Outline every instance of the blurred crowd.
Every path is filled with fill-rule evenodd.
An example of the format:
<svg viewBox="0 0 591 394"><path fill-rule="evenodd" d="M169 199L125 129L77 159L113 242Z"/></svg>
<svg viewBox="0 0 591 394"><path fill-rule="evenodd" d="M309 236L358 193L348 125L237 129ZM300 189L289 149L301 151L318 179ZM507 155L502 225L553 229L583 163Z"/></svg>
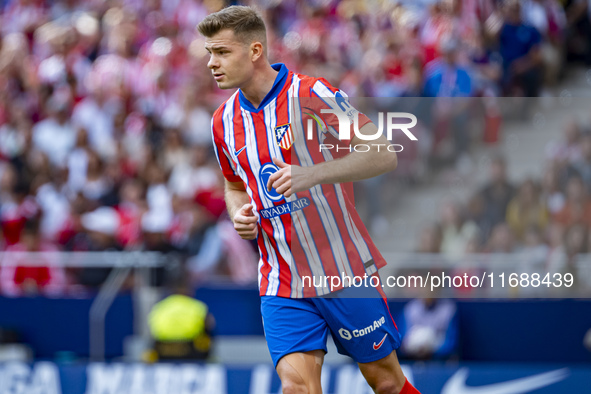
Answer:
<svg viewBox="0 0 591 394"><path fill-rule="evenodd" d="M445 0L353 1L310 1L306 7L299 2L275 1L280 5L267 9L267 15L272 27L271 54L304 74L324 76L353 97L436 96L449 97L515 95L534 96L540 94L542 86L555 84L562 74L565 60L575 57L589 62L590 49L589 36L589 11L587 1L529 0Z"/></svg>
<svg viewBox="0 0 591 394"><path fill-rule="evenodd" d="M195 34L195 26L204 16L220 7L221 3L184 0L173 2L147 1L57 1L16 0L1 3L0 28L0 251L50 251L145 250L175 253L183 260L186 272L197 280L210 274L225 275L238 282L256 281L256 257L251 245L239 238L225 216L222 178L211 149L210 114L226 95L213 87L202 40ZM106 280L109 270L87 268L64 271L47 259L47 266L35 267L21 266L18 258L6 257L0 273L0 289L3 293L18 295L24 291L63 292L73 285L96 286ZM159 284L166 280L160 272Z"/></svg>
<svg viewBox="0 0 591 394"><path fill-rule="evenodd" d="M591 252L591 124L581 124L572 120L565 127L561 136L547 143L546 152L547 160L541 167L545 169L541 179L529 178L517 184L508 179L505 159L501 156L494 157L491 164L489 179L485 185L473 195L466 204L448 202L442 207L440 220L423 230L418 247L418 252L441 253L451 258L459 258L470 253L517 253L538 269L547 269L553 272L573 271L576 255Z"/></svg>
<svg viewBox="0 0 591 394"><path fill-rule="evenodd" d="M0 0L0 251L49 251L150 250L178 253L188 274L197 279L212 274L226 275L238 282L256 281L256 254L250 244L237 238L224 212L223 181L212 153L210 137L210 113L231 93L217 89L207 68L207 54L194 28L204 16L228 4L220 0L88 0ZM507 0L338 1L334 0L297 1L264 0L240 3L259 6L268 24L270 58L302 73L324 77L350 95L362 97L539 95L541 87L557 83L569 56L590 62L589 17L591 10L584 0ZM95 286L103 282L109 270L62 270L55 267L20 267L17 259L10 259L0 271L0 291L13 295L31 288L59 292L74 284ZM509 230L492 221L482 234L491 231L491 239L503 239ZM538 192L534 184L520 187L515 206ZM518 225L517 232L524 240L531 236L529 226ZM505 183L507 201L514 196L512 186ZM571 191L565 198L564 207L569 207ZM492 188L483 198L497 196ZM546 221L557 212L540 215ZM553 207L561 200L552 194ZM587 183L587 172L580 179ZM453 206L448 216L454 218Z"/></svg>

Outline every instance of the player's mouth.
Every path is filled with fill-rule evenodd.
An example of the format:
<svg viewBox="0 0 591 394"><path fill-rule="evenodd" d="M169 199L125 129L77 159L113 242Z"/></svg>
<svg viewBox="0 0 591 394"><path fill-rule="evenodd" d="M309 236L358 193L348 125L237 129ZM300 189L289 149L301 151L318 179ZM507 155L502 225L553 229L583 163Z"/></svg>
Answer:
<svg viewBox="0 0 591 394"><path fill-rule="evenodd" d="M225 75L221 73L214 73L213 75L215 80L217 81L223 78Z"/></svg>

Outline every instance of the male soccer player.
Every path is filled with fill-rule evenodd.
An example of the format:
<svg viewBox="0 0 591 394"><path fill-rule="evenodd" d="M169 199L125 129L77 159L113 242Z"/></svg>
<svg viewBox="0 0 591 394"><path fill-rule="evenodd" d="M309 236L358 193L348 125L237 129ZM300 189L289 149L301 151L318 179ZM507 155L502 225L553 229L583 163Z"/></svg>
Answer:
<svg viewBox="0 0 591 394"><path fill-rule="evenodd" d="M208 65L218 86L223 89L239 88L213 115L212 130L215 151L225 178L225 199L236 230L243 239L257 239L261 258L259 264L259 282L264 329L269 349L285 393L321 393L321 371L328 333L332 335L340 353L351 356L357 363L366 380L376 393L419 393L406 379L400 367L395 351L400 345L400 337L383 295L373 288L375 297L361 298L350 283L334 287L304 279L314 277L377 276L377 269L385 264L358 217L347 189L341 184L376 176L394 169L397 163L396 155L384 148L390 145L383 135L369 145L370 152L352 152L336 160L331 152L317 148L329 137L336 141L339 124L334 115L323 127L319 119L316 133L304 133L304 111L317 120L323 110L343 110L363 135L376 135L377 128L349 104L346 95L323 80L295 73L282 64L271 65L267 58L266 27L260 15L250 7L232 6L207 16L197 27L206 40L205 46L210 55ZM356 134L347 144L354 148L363 141Z"/></svg>

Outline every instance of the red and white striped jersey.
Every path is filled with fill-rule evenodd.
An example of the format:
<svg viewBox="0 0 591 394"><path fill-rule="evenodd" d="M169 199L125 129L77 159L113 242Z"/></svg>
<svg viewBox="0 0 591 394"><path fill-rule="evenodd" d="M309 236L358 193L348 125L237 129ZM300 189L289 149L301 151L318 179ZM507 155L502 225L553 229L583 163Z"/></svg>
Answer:
<svg viewBox="0 0 591 394"><path fill-rule="evenodd" d="M260 255L258 280L261 294L295 298L321 296L338 289L330 286L330 277L371 275L385 265L385 261L371 240L367 231L355 209L350 184L323 184L285 198L274 190L270 192L266 189L268 178L279 169L272 163L272 158L278 158L291 165L312 166L335 158L336 154L318 147L329 140L345 149L351 141L337 141L338 120L336 115L322 116L328 122L315 122L311 133L307 119L318 119L321 109L345 108L355 111L346 100L346 96L323 79L313 78L289 71L284 64L272 65L279 73L271 90L258 108L254 108L239 90L217 109L212 118L212 133L216 155L225 178L231 182L243 182L257 214L259 230L257 241ZM359 129L370 121L365 115L357 113ZM329 278L328 286L324 286L324 278Z"/></svg>

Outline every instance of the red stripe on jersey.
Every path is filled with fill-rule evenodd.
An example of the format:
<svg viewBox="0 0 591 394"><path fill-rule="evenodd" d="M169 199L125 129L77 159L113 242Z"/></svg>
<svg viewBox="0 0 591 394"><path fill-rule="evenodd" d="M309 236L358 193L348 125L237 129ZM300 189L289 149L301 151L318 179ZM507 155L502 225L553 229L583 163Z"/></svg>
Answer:
<svg viewBox="0 0 591 394"><path fill-rule="evenodd" d="M261 164L272 163L268 138L264 117L264 110L257 113L252 113L252 117L257 138L258 152ZM277 256L279 264L279 284L278 295L284 297L290 297L291 293L291 271L289 265L279 252L277 241L272 239L273 246L277 252ZM285 232L286 243L290 249L291 237L291 221L289 215L283 215L279 217ZM261 222L267 225L273 235L273 228L270 221L265 220ZM280 111L277 111L277 124L281 124ZM281 200L274 203L275 206L283 204L287 201ZM274 134L271 139L275 140ZM261 187L266 187L266 185L261 185Z"/></svg>
<svg viewBox="0 0 591 394"><path fill-rule="evenodd" d="M293 256L293 261L297 268L299 277L312 277L313 274L309 264L297 264L299 259L305 259L305 253L302 246L303 243L309 249L311 246L312 240L307 238L302 227L301 223L292 223L298 228L293 229L295 240L299 237L294 233L299 231L303 239L299 239L298 241L291 244L291 248ZM303 297L313 297L317 295L315 289L312 287L303 287Z"/></svg>
<svg viewBox="0 0 591 394"><path fill-rule="evenodd" d="M226 105L231 105L231 103L226 103L216 110L213 116L213 129L212 131L214 143L216 146L217 154L220 165L225 178L230 182L240 182L241 178L236 174L230 165L230 158L227 157L223 147L226 145L224 139L224 134L223 113Z"/></svg>
<svg viewBox="0 0 591 394"><path fill-rule="evenodd" d="M324 194L327 198L329 206L333 208L334 215L337 226L349 260L349 265L350 265L354 275L358 275L362 276L365 272L364 261L361 260L361 257L353 240L345 222L335 189L340 187L342 191L341 185L323 185L323 190ZM350 211L353 207L348 204L346 197L344 203L347 210Z"/></svg>
<svg viewBox="0 0 591 394"><path fill-rule="evenodd" d="M305 214L305 219L312 234L312 239L305 239L309 244L313 244L319 255L321 261L325 276L331 276L338 275L342 268L343 267L338 267L329 238L326 232L326 226L323 222L317 209L315 206L311 206ZM306 258L303 254L302 256L294 256L294 260L298 263L298 267L307 262ZM311 193L305 191L305 194L301 192L301 195L311 198ZM299 192L297 196L301 196Z"/></svg>
<svg viewBox="0 0 591 394"><path fill-rule="evenodd" d="M335 258L329 237L326 231L326 227L321 218L317 207L311 207L305 213L305 218L309 227L313 234L313 239L305 240L310 244L314 244L317 251L320 257L325 276L339 276L339 273L343 271L345 267L339 267ZM306 142L308 152L312 158L313 163L319 163L324 161L321 157L321 153L318 152L318 143L313 141ZM305 80L301 80L298 93L298 97L305 97L311 86ZM307 262L305 256L301 255L293 258L299 263L298 267ZM313 201L312 195L310 191L297 193L299 197L306 197ZM321 188L324 192L325 187L330 187L330 185L322 185ZM327 196L323 193L321 194L325 197Z"/></svg>
<svg viewBox="0 0 591 394"><path fill-rule="evenodd" d="M372 255L377 268L381 268L387 264L371 240L368 232L355 209L353 197L353 188L351 183L341 184L346 204L347 210L351 215L351 219L350 223L359 230L361 242L368 240L367 244L370 254ZM338 216L339 226L343 240L346 244L349 257L354 256L358 260L360 256L357 252L352 237L348 232L342 215ZM330 85L323 77L319 79L314 80L310 86L310 90L311 94L317 97L322 97L312 90L316 81L320 81L327 89L334 93L339 90ZM318 141L312 141L309 151L314 152L313 163L319 163L325 161L318 149L313 149L315 143L317 148ZM363 275L365 270L363 266L354 261L350 261L355 275ZM361 128L371 121L366 115L359 113L359 128ZM335 115L331 118L327 118L337 122L331 126L338 128L338 120ZM329 201L330 206L334 206L338 202L334 201ZM346 155L337 153L336 158L344 157ZM339 140L334 139L335 143L341 145ZM326 191L324 195L331 195L330 191ZM346 140L345 146L351 142ZM341 213L341 209L334 211ZM352 254L351 246L355 250ZM320 112L320 108L316 109ZM330 135L329 138L334 138Z"/></svg>
<svg viewBox="0 0 591 394"><path fill-rule="evenodd" d="M245 126L238 97L236 94L232 102L229 101L214 113L214 141L216 140L215 136L219 136L219 132L223 132L221 140L225 143L221 146L226 146L226 137L225 133L233 132L234 142L234 146L229 146L228 149L236 151L245 146L246 142ZM257 242L263 259L263 264L260 270L261 276L260 291L261 295L265 295L269 284L269 274L272 269L270 261L270 253L265 245L262 233L258 238ZM257 187L258 181L252 171L244 171L247 178L245 184L251 191L253 200L257 202L257 206L260 206L260 198ZM223 110L227 106L232 106L232 122L233 130L224 129L223 124ZM246 148L237 158L241 168L249 168L248 157L248 152ZM259 225L259 231L263 232L268 230ZM276 250L276 246L270 246ZM269 237L272 243L272 237Z"/></svg>
<svg viewBox="0 0 591 394"><path fill-rule="evenodd" d="M244 127L243 116L242 116L240 104L238 98L237 94L233 103L233 113L234 141L234 151L237 152L246 145L246 131ZM242 153L238 156L238 160L243 162L245 160L241 160L242 157L246 158L247 154ZM251 180L249 177L249 183Z"/></svg>
<svg viewBox="0 0 591 394"><path fill-rule="evenodd" d="M292 84L293 77L293 73L289 72L285 85L279 94L276 101L276 112L277 120L276 125L281 125L290 123L289 114L289 97L288 99L289 90ZM291 151L292 153L291 147L288 149L281 149L282 156L284 162L288 164L292 164L292 158Z"/></svg>
<svg viewBox="0 0 591 394"><path fill-rule="evenodd" d="M240 149L246 145L246 133L250 131L246 119L244 119L238 97L236 94L233 104L233 121L235 144L236 151ZM261 279L260 290L261 294L266 294L269 284L269 275L272 270L270 255L270 251L267 251L267 247L264 242L262 234L258 238L258 245L260 250L263 255L263 260L264 264L261 268ZM258 180L252 171L245 171L248 182L248 186L253 196L254 201L258 201L257 206L258 204L260 209L260 198L258 188ZM246 151L238 156L239 163L242 168L250 168L248 148L244 150ZM278 255L277 245L273 245L274 240L273 237L269 237L272 249L273 247ZM268 235L268 228L263 227L259 224L259 231L266 231ZM271 235L273 233L271 228Z"/></svg>

